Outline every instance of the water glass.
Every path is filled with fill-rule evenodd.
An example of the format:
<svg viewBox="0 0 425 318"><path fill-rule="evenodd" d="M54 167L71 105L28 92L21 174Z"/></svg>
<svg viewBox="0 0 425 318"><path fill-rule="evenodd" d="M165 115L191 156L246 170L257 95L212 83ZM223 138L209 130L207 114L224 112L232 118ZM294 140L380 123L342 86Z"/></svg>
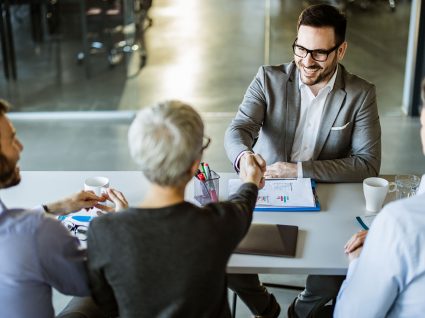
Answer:
<svg viewBox="0 0 425 318"><path fill-rule="evenodd" d="M401 199L410 197L415 195L420 183L420 179L418 176L414 175L396 175L395 179L396 191L396 199Z"/></svg>

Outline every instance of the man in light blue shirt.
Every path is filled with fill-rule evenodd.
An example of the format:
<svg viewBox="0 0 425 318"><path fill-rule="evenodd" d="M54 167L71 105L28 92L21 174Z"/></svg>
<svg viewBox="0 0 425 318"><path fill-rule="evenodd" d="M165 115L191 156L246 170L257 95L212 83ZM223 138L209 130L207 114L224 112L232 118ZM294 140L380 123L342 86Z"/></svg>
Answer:
<svg viewBox="0 0 425 318"><path fill-rule="evenodd" d="M365 232L354 236L348 244L350 262L347 277L342 286L338 296L334 316L347 318L352 317L423 317L425 312L425 303L423 293L425 289L425 174L416 196L388 204L379 214L374 221L363 246L361 246ZM425 153L425 111L421 113L421 135L424 155ZM422 85L422 99L425 104L425 79ZM357 249L353 248L360 245Z"/></svg>
<svg viewBox="0 0 425 318"><path fill-rule="evenodd" d="M0 200L0 316L6 318L40 317L45 318L54 317L54 312L52 304L52 286L64 294L83 296L90 295L85 265L85 252L79 248L79 242L54 218L47 214L57 215L95 206L105 199L88 192L80 192L70 197L41 207L33 210L9 209ZM5 114L8 109L8 103L0 99L0 189L9 188L20 183L20 173L18 163L23 147L17 138L15 129Z"/></svg>

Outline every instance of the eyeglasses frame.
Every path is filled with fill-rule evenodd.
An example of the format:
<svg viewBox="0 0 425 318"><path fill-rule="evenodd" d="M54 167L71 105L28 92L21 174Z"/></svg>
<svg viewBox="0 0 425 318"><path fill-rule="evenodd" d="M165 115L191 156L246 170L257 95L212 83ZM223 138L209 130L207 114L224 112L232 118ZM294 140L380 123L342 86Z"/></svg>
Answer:
<svg viewBox="0 0 425 318"><path fill-rule="evenodd" d="M296 45L297 37L292 44L293 53L298 57L302 58L306 58L308 55L309 53L313 60L314 60L318 62L324 62L328 60L329 55L340 47L342 43L338 44L332 48L328 50L318 49L314 50L310 50L304 47L297 44ZM320 51L321 54L326 54L326 59L322 60L319 60L315 59L313 53ZM306 52L305 56L300 56L295 53L295 47L297 47L301 48L306 51Z"/></svg>
<svg viewBox="0 0 425 318"><path fill-rule="evenodd" d="M211 142L211 138L209 137L204 135L203 138L203 140L206 140L205 144L203 141L203 145L201 149L201 152L204 152L209 146Z"/></svg>

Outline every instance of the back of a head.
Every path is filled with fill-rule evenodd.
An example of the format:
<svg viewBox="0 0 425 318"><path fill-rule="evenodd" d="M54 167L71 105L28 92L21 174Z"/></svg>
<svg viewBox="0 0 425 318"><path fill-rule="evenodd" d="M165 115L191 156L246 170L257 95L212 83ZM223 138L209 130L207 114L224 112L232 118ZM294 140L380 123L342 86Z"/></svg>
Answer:
<svg viewBox="0 0 425 318"><path fill-rule="evenodd" d="M299 17L297 27L297 31L301 25L315 27L330 27L334 28L336 44L342 44L345 40L346 29L347 21L345 15L341 13L338 9L330 5L324 4L319 4L310 6L303 10Z"/></svg>
<svg viewBox="0 0 425 318"><path fill-rule="evenodd" d="M179 101L174 100L159 103L151 107L141 110L137 115L130 127L128 134L129 149L133 159L140 167L149 181L162 186L178 186L186 182L191 178L190 169L195 160L200 159L202 152L202 143L204 131L204 126L200 115L190 106Z"/></svg>

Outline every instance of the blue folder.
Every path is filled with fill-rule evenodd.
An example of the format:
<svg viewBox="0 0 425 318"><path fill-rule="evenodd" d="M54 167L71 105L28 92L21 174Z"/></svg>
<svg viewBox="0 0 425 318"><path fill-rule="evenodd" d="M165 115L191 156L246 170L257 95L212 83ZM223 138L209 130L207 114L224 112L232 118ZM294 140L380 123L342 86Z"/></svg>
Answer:
<svg viewBox="0 0 425 318"><path fill-rule="evenodd" d="M270 207L264 206L258 207L256 206L254 210L256 212L317 212L321 210L320 202L319 201L316 193L316 189L317 183L313 180L311 180L313 193L315 200L315 206L313 207Z"/></svg>

